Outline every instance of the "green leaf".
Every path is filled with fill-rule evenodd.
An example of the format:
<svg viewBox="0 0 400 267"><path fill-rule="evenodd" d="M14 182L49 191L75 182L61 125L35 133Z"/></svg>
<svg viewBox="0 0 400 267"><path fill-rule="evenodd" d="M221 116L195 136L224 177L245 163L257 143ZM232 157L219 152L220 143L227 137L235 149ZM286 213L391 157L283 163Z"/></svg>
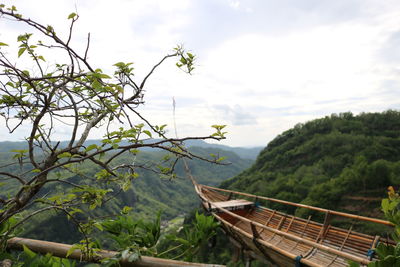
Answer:
<svg viewBox="0 0 400 267"><path fill-rule="evenodd" d="M389 210L392 210L396 208L399 203L398 203L395 201L394 201L390 203L388 207Z"/></svg>
<svg viewBox="0 0 400 267"><path fill-rule="evenodd" d="M17 149L12 149L11 152L19 153L23 153L21 154L28 152L28 150L26 149L21 149L23 150Z"/></svg>
<svg viewBox="0 0 400 267"><path fill-rule="evenodd" d="M187 60L183 57L181 57L180 62L185 65L186 63L187 65Z"/></svg>
<svg viewBox="0 0 400 267"><path fill-rule="evenodd" d="M57 156L59 159L64 158L70 157L73 155L69 152L64 152L62 153Z"/></svg>
<svg viewBox="0 0 400 267"><path fill-rule="evenodd" d="M96 78L92 83L92 87L97 90L101 90L102 89L102 85Z"/></svg>
<svg viewBox="0 0 400 267"><path fill-rule="evenodd" d="M111 79L111 77L109 75L101 73L99 73L96 75L98 78L107 79Z"/></svg>
<svg viewBox="0 0 400 267"><path fill-rule="evenodd" d="M152 136L151 132L147 130L143 130L143 134L144 133L150 137L151 139L152 137Z"/></svg>
<svg viewBox="0 0 400 267"><path fill-rule="evenodd" d="M94 226L101 231L103 231L103 226L98 222L96 222L92 225Z"/></svg>
<svg viewBox="0 0 400 267"><path fill-rule="evenodd" d="M88 152L94 149L97 149L98 147L96 144L92 144L88 146L85 150L87 152Z"/></svg>
<svg viewBox="0 0 400 267"><path fill-rule="evenodd" d="M213 125L211 127L216 129L219 130L217 129L221 130L227 126L225 125Z"/></svg>
<svg viewBox="0 0 400 267"><path fill-rule="evenodd" d="M115 66L119 68L121 68L125 67L125 63L121 62L117 62L119 63L116 63L112 66Z"/></svg>
<svg viewBox="0 0 400 267"><path fill-rule="evenodd" d="M48 25L46 29L48 33L52 33L54 30L54 28L50 25Z"/></svg>
<svg viewBox="0 0 400 267"><path fill-rule="evenodd" d="M137 154L141 151L137 149L132 149L128 151L133 154Z"/></svg>
<svg viewBox="0 0 400 267"><path fill-rule="evenodd" d="M72 19L76 17L78 15L75 13L71 13L68 17L68 19Z"/></svg>
<svg viewBox="0 0 400 267"><path fill-rule="evenodd" d="M226 157L221 157L217 159L216 162L220 162L226 159Z"/></svg>
<svg viewBox="0 0 400 267"><path fill-rule="evenodd" d="M125 205L121 211L122 214L128 214L132 209L132 207L126 206Z"/></svg>
<svg viewBox="0 0 400 267"><path fill-rule="evenodd" d="M0 46L8 46L8 44L1 42L0 41Z"/></svg>
<svg viewBox="0 0 400 267"><path fill-rule="evenodd" d="M17 41L20 42L26 40L26 35L22 34L17 37Z"/></svg>
<svg viewBox="0 0 400 267"><path fill-rule="evenodd" d="M112 145L113 149L118 149L119 145L118 143L113 143Z"/></svg>
<svg viewBox="0 0 400 267"><path fill-rule="evenodd" d="M382 199L381 205L384 212L387 212L389 209L389 199Z"/></svg>
<svg viewBox="0 0 400 267"><path fill-rule="evenodd" d="M37 58L45 62L46 61L44 57L42 56L38 56Z"/></svg>
<svg viewBox="0 0 400 267"><path fill-rule="evenodd" d="M33 258L36 256L36 253L35 253L29 249L26 245L23 245L23 250L26 255L30 258L32 259Z"/></svg>
<svg viewBox="0 0 400 267"><path fill-rule="evenodd" d="M26 48L24 47L22 48L20 48L18 52L18 57L19 57L25 52Z"/></svg>
<svg viewBox="0 0 400 267"><path fill-rule="evenodd" d="M72 247L67 251L66 258L67 258L74 252L77 247L76 245L72 245L74 246L70 246Z"/></svg>

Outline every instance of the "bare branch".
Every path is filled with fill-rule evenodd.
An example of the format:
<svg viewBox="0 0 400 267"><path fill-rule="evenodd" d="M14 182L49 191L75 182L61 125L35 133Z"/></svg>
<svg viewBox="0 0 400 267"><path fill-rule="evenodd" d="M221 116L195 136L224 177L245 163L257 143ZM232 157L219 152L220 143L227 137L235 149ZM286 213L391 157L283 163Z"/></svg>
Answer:
<svg viewBox="0 0 400 267"><path fill-rule="evenodd" d="M173 57L175 57L179 54L175 53L173 54L172 54L165 56L164 57L162 60L155 65L153 67L150 72L146 75L141 84L139 88L140 88L141 91L143 89L146 82L148 78L152 75L156 68L157 68L167 59Z"/></svg>
<svg viewBox="0 0 400 267"><path fill-rule="evenodd" d="M86 62L87 58L90 44L90 33L88 33L87 42L87 44L84 56L84 59Z"/></svg>
<svg viewBox="0 0 400 267"><path fill-rule="evenodd" d="M23 185L27 184L26 183L22 178L16 175L10 173L4 172L0 172L0 175L4 175L9 177L15 179Z"/></svg>

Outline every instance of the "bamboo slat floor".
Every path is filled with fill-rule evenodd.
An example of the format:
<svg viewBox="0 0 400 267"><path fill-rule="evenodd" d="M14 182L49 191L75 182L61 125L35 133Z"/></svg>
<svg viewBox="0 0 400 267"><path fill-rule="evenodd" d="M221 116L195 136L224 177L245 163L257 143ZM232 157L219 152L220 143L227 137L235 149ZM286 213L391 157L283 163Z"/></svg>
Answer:
<svg viewBox="0 0 400 267"><path fill-rule="evenodd" d="M244 249L251 250L268 261L279 266L294 266L295 261L300 262L305 266L322 267L328 266L333 267L348 266L350 260L366 265L375 258L371 252L379 242L395 244L391 240L377 236L372 236L357 232L351 228L344 229L330 225L330 219L332 215L345 217L355 220L360 220L382 224L391 226L391 223L383 220L349 214L273 199L201 185L194 182L197 193L202 200L204 207L211 212L221 223L226 232ZM293 216L274 210L259 206L257 199L264 199L303 208L307 208L325 213L325 219L323 223L313 221L310 215L307 219ZM241 198L233 199L239 197L255 198L254 202Z"/></svg>

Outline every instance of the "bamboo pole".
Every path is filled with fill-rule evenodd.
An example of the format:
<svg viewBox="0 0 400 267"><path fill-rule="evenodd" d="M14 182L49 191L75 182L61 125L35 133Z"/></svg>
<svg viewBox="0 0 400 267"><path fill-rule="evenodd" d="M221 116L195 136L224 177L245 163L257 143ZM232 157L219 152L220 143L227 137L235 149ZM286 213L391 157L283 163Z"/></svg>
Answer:
<svg viewBox="0 0 400 267"><path fill-rule="evenodd" d="M373 218L357 215L345 213L321 208L307 205L303 204L295 203L287 201L272 198L254 195L252 194L244 193L230 190L217 188L209 186L203 185L200 186L214 190L231 193L231 192L238 195L241 195L249 197L261 199L278 203L295 206L297 207L304 208L321 212L325 213L329 212L330 214L349 218L357 220L361 220L366 221L377 223L390 226L394 226L391 222L384 220Z"/></svg>
<svg viewBox="0 0 400 267"><path fill-rule="evenodd" d="M67 252L73 246L71 245L58 243L38 240L23 238L14 237L8 240L7 245L8 249L22 250L23 245L27 246L29 249L37 253L44 254L50 253L54 256L62 258L66 258ZM141 256L140 259L134 262L129 262L125 260L120 262L122 266L126 266L145 267L222 267L226 265L207 264L186 262L167 259L157 258L145 256ZM73 259L83 261L94 262L98 262L103 259L108 258L115 256L118 252L114 251L102 250L98 252L99 256L95 258L85 258L82 254L80 250L75 250L72 254L68 256L68 259Z"/></svg>

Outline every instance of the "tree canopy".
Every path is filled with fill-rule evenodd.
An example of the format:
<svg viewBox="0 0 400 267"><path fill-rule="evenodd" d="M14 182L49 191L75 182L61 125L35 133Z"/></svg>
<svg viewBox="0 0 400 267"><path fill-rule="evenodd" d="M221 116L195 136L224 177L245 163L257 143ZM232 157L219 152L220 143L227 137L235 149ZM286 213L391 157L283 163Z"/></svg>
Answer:
<svg viewBox="0 0 400 267"><path fill-rule="evenodd" d="M176 138L168 136L166 125L154 125L149 118L142 116L138 109L144 102L144 91L146 83L160 65L170 58L177 59L177 67L190 74L194 69L195 56L179 45L154 65L141 81L137 81L134 75L134 68L132 62L115 62L113 73L106 73L103 68L92 64L89 59L90 34L88 33L86 47L82 52L71 46L75 26L79 17L75 12L66 17L69 22L69 33L61 37L53 26L41 24L20 14L15 6L7 7L1 3L0 8L0 19L6 19L18 24L24 24L31 32L18 35L16 45L4 40L0 40L0 103L1 127L6 128L10 134L20 131L26 131L26 148L12 150L13 156L0 167L0 186L13 185L13 191L0 197L0 225L5 225L9 220L29 207L32 212L5 231L3 238L23 222L35 215L47 210L56 210L67 215L70 220L76 224L85 237L84 243L88 248L90 241L86 234L94 224L90 219L90 211L98 207L120 192L129 188L132 180L138 176L137 168L147 168L164 175L173 176L174 168L180 158L195 158L214 163L220 162L217 157L208 158L196 155L184 147L182 141L197 139L205 140L210 139L219 140L224 138L223 126L213 124L214 132L207 136ZM156 165L137 165L135 160L140 148L144 147L160 149L170 153ZM81 164L89 161L100 169L94 176L88 177L80 168ZM95 129L103 132L100 143L87 143L89 136ZM69 133L67 142L55 140L54 133L61 128ZM117 162L119 156L126 153L130 154L130 162ZM59 190L43 190L47 184L56 184ZM70 182L63 173L68 172L77 178ZM14 46L18 46L17 56L10 52Z"/></svg>

